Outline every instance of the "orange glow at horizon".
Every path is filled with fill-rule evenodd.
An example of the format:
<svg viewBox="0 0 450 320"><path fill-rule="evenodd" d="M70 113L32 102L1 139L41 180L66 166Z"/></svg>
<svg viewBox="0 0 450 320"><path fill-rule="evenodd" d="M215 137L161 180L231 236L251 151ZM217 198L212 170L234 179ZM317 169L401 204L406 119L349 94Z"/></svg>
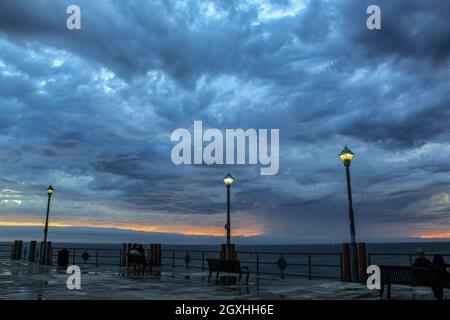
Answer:
<svg viewBox="0 0 450 320"><path fill-rule="evenodd" d="M16 222L0 221L0 226L15 227L23 227L44 226L44 224L39 222ZM49 227L71 227L72 225L61 223L55 222L51 222L50 224L49 222Z"/></svg>
<svg viewBox="0 0 450 320"><path fill-rule="evenodd" d="M212 226L186 225L147 225L139 224L141 225L129 224L125 225L121 224L97 224L73 221L64 223L58 222L49 222L49 227L83 227L106 228L112 228L122 230L128 230L142 232L172 233L185 235L206 236L225 236L226 231L222 228ZM29 221L19 221L15 222L5 221L0 221L0 226L13 227L29 227L44 226L43 222ZM232 230L232 235L246 237L260 235L264 232L258 228L254 228L250 229L246 228L236 228Z"/></svg>
<svg viewBox="0 0 450 320"><path fill-rule="evenodd" d="M422 235L416 236L423 239L443 238L450 238L450 232L446 232L448 233L440 233L434 234Z"/></svg>

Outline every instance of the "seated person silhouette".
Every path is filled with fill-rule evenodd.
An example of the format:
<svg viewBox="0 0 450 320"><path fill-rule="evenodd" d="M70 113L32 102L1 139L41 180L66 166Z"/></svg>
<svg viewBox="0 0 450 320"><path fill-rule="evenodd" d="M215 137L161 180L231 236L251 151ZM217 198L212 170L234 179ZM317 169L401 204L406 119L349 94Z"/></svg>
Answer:
<svg viewBox="0 0 450 320"><path fill-rule="evenodd" d="M432 263L426 258L424 250L423 251L420 247L418 250L417 248L416 255L417 257L412 265L412 266L417 267L430 268L432 267Z"/></svg>
<svg viewBox="0 0 450 320"><path fill-rule="evenodd" d="M446 272L450 273L450 265L446 263L442 255L438 254L435 254L433 258L432 267L434 269L439 271Z"/></svg>
<svg viewBox="0 0 450 320"><path fill-rule="evenodd" d="M138 245L135 243L133 243L129 251L129 253L134 255L138 255L140 254L138 250Z"/></svg>
<svg viewBox="0 0 450 320"><path fill-rule="evenodd" d="M445 263L445 261L442 256L443 255L437 254L433 256L432 268L437 271L442 272L449 272L450 274L450 269L449 265ZM442 300L444 296L444 292L443 288L439 287L433 287L432 290L434 295L438 300Z"/></svg>
<svg viewBox="0 0 450 320"><path fill-rule="evenodd" d="M134 270L138 269L140 273L144 273L146 268L148 265L147 259L145 257L145 251L144 247L140 244L133 243L129 250L129 256L128 254L129 261L128 259L129 263L128 269L129 268L134 265Z"/></svg>

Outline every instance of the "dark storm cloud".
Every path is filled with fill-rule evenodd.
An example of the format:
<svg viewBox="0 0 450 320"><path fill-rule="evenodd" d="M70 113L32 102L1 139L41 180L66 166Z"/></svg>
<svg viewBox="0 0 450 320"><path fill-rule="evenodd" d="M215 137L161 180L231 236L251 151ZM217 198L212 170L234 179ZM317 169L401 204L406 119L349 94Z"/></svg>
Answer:
<svg viewBox="0 0 450 320"><path fill-rule="evenodd" d="M72 1L7 1L0 2L0 149L2 189L17 190L29 196L30 202L1 202L1 212L22 215L41 213L41 192L51 180L58 189L60 214L67 217L80 216L101 220L150 222L193 214L192 224L200 224L223 213L224 194L221 179L226 171L231 170L237 178L233 191L233 209L242 217L262 221L268 233L289 235L323 233L339 236L347 233L345 181L337 154L346 142L358 153L352 166L356 208L361 228L369 234L378 232L385 223L391 224L386 232L407 232L422 222L435 222L448 226L445 216L449 177L449 66L450 4L445 1L377 1L382 10L382 30L370 31L366 27L368 1L306 1L298 5L288 0L257 2L229 1L79 1L82 12L82 30L70 31L65 28L66 8ZM280 171L277 176L260 177L256 166L242 167L174 166L170 159L170 132L181 127L192 130L193 120L203 120L205 128L281 128ZM0 200L15 200L5 193Z"/></svg>

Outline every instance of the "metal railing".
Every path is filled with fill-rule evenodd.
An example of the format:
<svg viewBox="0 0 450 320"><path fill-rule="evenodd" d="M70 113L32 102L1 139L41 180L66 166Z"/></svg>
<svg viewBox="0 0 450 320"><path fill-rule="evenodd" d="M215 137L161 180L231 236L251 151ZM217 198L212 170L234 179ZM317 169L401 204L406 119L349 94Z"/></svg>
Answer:
<svg viewBox="0 0 450 320"><path fill-rule="evenodd" d="M0 257L10 257L11 255L12 245L6 244L0 244Z"/></svg>
<svg viewBox="0 0 450 320"><path fill-rule="evenodd" d="M321 253L315 252L307 253L285 252L237 251L237 256L242 266L247 266L252 274L258 275L274 275L283 278L287 276L292 277L321 278L338 279L343 280L343 253ZM59 250L64 249L69 250L69 263L76 264L115 266L121 266L122 254L122 249L108 248L94 248L78 247L72 248L52 247L51 262L56 264ZM220 257L220 251L214 250L161 249L161 262L163 266L199 269L199 270L208 270L207 259L216 259ZM368 254L368 264L411 265L415 259L415 253L385 253L373 252ZM9 244L0 244L0 258L9 258L13 246ZM24 242L22 258L26 260L28 246ZM445 260L450 261L450 253L441 253ZM150 249L145 249L146 256L150 263ZM427 258L431 261L435 252L427 254ZM39 248L37 248L36 257L39 257Z"/></svg>
<svg viewBox="0 0 450 320"><path fill-rule="evenodd" d="M375 264L379 264L400 265L411 265L415 261L416 255L412 253L368 253L368 265ZM443 253L441 254L444 258L450 258L450 253ZM427 258L431 261L435 253L431 254L427 254Z"/></svg>
<svg viewBox="0 0 450 320"><path fill-rule="evenodd" d="M122 250L120 249L106 248L102 249L96 248L81 248L83 247L73 248L53 247L52 250L51 263L56 262L55 258L57 259L59 250L66 249L69 253L69 262L72 264L78 264L93 265L97 266L101 265L112 266L120 266L121 262Z"/></svg>
<svg viewBox="0 0 450 320"><path fill-rule="evenodd" d="M342 253L296 253L262 252L236 251L236 253L242 266L248 266L251 273L258 275L274 275L283 278L287 276L292 277L320 278L337 279L342 280L343 276ZM194 268L204 270L208 269L207 262L207 258L217 259L220 255L220 251L196 250L166 249L161 250L162 265L170 266L174 268L179 267L188 268Z"/></svg>

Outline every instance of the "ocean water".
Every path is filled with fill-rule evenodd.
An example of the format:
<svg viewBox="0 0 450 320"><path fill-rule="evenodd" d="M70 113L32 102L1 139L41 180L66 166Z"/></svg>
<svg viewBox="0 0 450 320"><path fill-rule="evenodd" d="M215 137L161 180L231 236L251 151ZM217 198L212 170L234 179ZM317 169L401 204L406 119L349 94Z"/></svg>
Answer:
<svg viewBox="0 0 450 320"><path fill-rule="evenodd" d="M288 277L293 276L320 278L331 278L340 279L342 270L342 244L319 244L317 245L237 245L236 249L241 265L249 267L252 274L256 273ZM368 258L368 264L409 265L414 259L415 253L418 248L422 248L430 259L435 253L443 254L446 261L450 264L450 242L423 242L419 243L366 243L366 251ZM65 247L70 253L70 263L77 264L119 265L122 244L115 244L53 243L53 261L56 262L58 250ZM219 258L220 245L166 245L162 244L162 266L174 266L178 268L207 269L207 258ZM0 243L0 256L9 256L11 249L11 243ZM283 270L279 268L280 258L284 261L286 266ZM26 255L29 243L25 243L24 255ZM88 259L83 260L83 252L88 254ZM148 256L149 245L144 245ZM185 264L187 255L189 264Z"/></svg>

